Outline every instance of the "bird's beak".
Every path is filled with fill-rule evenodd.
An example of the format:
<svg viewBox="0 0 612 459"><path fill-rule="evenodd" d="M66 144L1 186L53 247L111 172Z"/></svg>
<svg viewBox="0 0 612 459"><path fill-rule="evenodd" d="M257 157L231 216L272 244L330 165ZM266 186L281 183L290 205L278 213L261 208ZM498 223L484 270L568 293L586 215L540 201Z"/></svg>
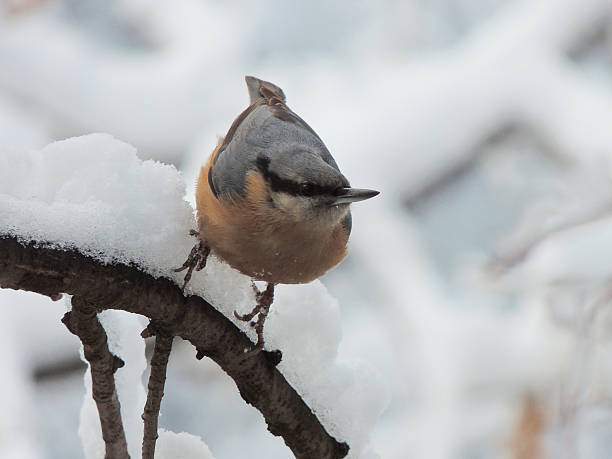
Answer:
<svg viewBox="0 0 612 459"><path fill-rule="evenodd" d="M347 188L341 188L336 195L335 199L332 203L332 205L336 205L346 203L351 203L361 201L372 198L379 194L379 191L371 190L367 189Z"/></svg>

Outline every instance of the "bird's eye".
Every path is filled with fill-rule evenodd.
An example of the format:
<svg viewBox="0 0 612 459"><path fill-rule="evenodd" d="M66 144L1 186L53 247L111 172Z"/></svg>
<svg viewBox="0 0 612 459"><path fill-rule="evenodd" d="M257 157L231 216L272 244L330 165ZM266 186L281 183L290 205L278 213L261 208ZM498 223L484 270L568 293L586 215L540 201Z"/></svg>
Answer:
<svg viewBox="0 0 612 459"><path fill-rule="evenodd" d="M314 193L314 185L311 183L307 183L300 184L300 194L304 195L305 196L312 196Z"/></svg>

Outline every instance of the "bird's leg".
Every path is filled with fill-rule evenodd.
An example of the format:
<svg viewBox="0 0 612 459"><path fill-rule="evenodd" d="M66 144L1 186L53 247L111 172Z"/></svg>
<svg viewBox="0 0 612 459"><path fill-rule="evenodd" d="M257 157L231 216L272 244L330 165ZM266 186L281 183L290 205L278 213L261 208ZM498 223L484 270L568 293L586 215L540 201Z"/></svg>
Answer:
<svg viewBox="0 0 612 459"><path fill-rule="evenodd" d="M261 292L257 297L257 301L260 306L260 311L255 327L258 338L258 340L254 350L263 350L264 345L263 330L265 321L269 312L270 307L274 299L274 283L268 283L265 291Z"/></svg>
<svg viewBox="0 0 612 459"><path fill-rule="evenodd" d="M251 324L255 329L258 339L253 352L257 352L263 349L264 345L263 330L264 324L274 299L274 288L275 284L271 283L267 283L266 289L262 292L257 289L253 283L253 287L256 293L257 304L249 314L241 315L234 311L235 317L242 321L251 321L257 314L258 316L257 321Z"/></svg>
<svg viewBox="0 0 612 459"><path fill-rule="evenodd" d="M184 290L191 277L194 270L199 271L206 266L207 259L210 252L210 248L204 241L200 240L192 249L187 259L181 267L173 270L176 272L180 272L187 269L187 271L181 291L184 292ZM194 230L190 230L190 235L198 237L199 233Z"/></svg>
<svg viewBox="0 0 612 459"><path fill-rule="evenodd" d="M255 297L257 301L256 305L251 312L243 315L238 314L238 312L234 310L234 314L237 319L247 322L253 319L255 315L259 313L262 307L259 302L259 297L261 293L252 280L251 282L251 286L255 294Z"/></svg>

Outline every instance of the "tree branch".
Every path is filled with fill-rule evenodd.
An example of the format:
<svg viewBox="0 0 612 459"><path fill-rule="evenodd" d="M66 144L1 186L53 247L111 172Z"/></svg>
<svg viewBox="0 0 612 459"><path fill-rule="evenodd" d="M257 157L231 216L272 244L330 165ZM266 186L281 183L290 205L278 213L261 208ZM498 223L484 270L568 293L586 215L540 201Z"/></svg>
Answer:
<svg viewBox="0 0 612 459"><path fill-rule="evenodd" d="M143 315L160 324L172 334L188 340L197 348L199 353L212 359L234 380L243 399L262 413L272 434L281 436L297 458L337 459L348 455L349 445L337 441L328 434L305 403L277 369L270 353L248 354L243 351L253 348L251 340L223 315L203 299L197 296L184 297L176 284L167 279L156 279L135 268L121 264L105 265L74 250L60 250L33 243L21 244L14 236L0 236L0 283L3 287L37 292L49 296L62 292L81 297L91 303L111 309L119 309Z"/></svg>
<svg viewBox="0 0 612 459"><path fill-rule="evenodd" d="M158 418L165 385L167 365L172 345L173 337L161 331L156 331L155 345L150 365L151 367L148 385L147 399L142 417L144 421L144 431L142 447L142 459L154 459L155 447L158 436Z"/></svg>
<svg viewBox="0 0 612 459"><path fill-rule="evenodd" d="M81 297L75 295L72 299L72 311L66 313L62 320L70 332L78 336L83 345L85 358L89 362L92 381L92 395L97 406L103 438L106 446L105 459L129 459L126 440L121 417L120 404L116 394L114 376L115 371L125 364L121 359L110 353L107 343L107 336L104 329L98 321L96 308Z"/></svg>

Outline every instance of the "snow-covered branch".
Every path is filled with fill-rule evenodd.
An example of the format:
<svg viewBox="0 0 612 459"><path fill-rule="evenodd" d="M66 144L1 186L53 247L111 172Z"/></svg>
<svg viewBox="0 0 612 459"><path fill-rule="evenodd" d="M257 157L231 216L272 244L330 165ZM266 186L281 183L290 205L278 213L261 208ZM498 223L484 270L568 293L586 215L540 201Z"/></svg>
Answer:
<svg viewBox="0 0 612 459"><path fill-rule="evenodd" d="M70 294L101 309L119 309L145 316L163 326L168 332L191 342L197 349L220 365L235 382L244 400L255 407L263 414L271 433L281 436L297 458L342 458L348 453L348 444L338 442L328 434L307 405L276 368L266 352L254 355L243 352L252 347L252 343L246 335L201 297L195 296L184 297L175 283L163 278L157 279L133 267L118 263L104 264L76 251L45 247L44 242L22 244L15 236L0 236L0 284L3 288L20 289L54 297L59 291Z"/></svg>

